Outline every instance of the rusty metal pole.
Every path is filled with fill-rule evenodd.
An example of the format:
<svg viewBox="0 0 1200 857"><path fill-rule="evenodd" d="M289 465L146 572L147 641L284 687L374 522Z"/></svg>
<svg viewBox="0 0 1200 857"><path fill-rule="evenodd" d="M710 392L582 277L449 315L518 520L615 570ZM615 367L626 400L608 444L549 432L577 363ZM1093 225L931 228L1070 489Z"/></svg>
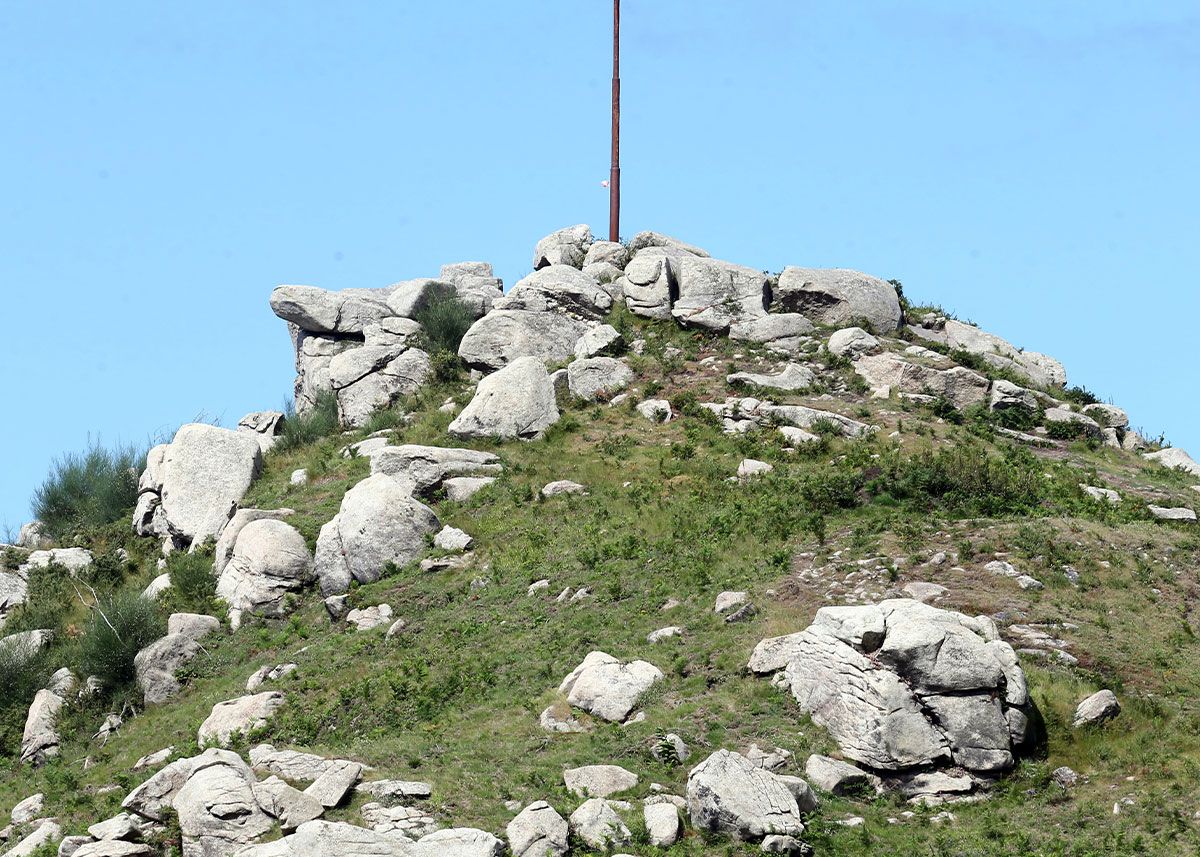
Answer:
<svg viewBox="0 0 1200 857"><path fill-rule="evenodd" d="M613 19L613 65L612 88L612 132L610 180L609 184L610 196L610 221L609 240L615 242L620 240L619 220L620 216L620 164L619 145L620 123L620 86L619 63L620 15L620 0L614 0Z"/></svg>

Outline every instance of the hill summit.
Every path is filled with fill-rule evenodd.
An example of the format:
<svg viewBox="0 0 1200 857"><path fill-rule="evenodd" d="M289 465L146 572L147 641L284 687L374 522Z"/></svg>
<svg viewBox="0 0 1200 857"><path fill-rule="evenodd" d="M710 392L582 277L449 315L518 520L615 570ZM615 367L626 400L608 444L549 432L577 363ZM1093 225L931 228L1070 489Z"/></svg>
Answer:
<svg viewBox="0 0 1200 857"><path fill-rule="evenodd" d="M0 831L0 855L233 857L787 854L1194 854L1200 843L1193 784L1200 743L1195 707L1199 465L1182 451L1142 436L1122 409L1068 383L1062 363L907 298L900 283L846 269L786 268L776 274L712 258L704 249L653 231L607 243L580 224L539 240L529 274L506 291L487 262L447 263L437 275L370 290L279 285L269 307L287 325L297 365L291 408L248 414L233 428L191 423L143 455L97 448L62 460L34 498L38 516L0 556L0 802L13 822Z"/></svg>

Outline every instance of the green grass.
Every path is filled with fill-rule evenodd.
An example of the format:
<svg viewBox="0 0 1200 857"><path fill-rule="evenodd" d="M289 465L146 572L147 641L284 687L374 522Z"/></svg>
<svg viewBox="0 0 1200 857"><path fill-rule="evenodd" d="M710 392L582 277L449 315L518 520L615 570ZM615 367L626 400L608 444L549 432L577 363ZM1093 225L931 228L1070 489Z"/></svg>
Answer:
<svg viewBox="0 0 1200 857"><path fill-rule="evenodd" d="M41 789L69 833L116 813L123 793L148 775L129 773L137 757L174 743L180 756L195 752L195 730L216 702L242 695L247 676L262 665L295 660L300 669L277 685L289 702L264 730L248 739L363 760L385 777L427 780L435 786L430 808L446 825L482 827L500 834L511 816L503 802L548 799L566 816L578 803L562 787L562 768L608 761L640 774L634 797L647 795L652 781L682 794L688 769L718 747L779 746L795 754L791 773L802 773L805 755L836 750L786 695L743 669L759 639L802 629L825 601L826 586L859 558L883 556L888 570L874 585L894 593L913 579L942 583L951 590L943 606L1030 623L1056 621L1081 663L1074 670L1024 659L1032 694L1047 723L1047 746L1000 783L986 803L950 807L958 820L938 827L928 809L894 825L908 807L892 796L868 801L826 797L806 836L821 855L1175 855L1197 851L1193 785L1200 770L1200 671L1192 606L1200 579L1200 540L1188 530L1148 521L1134 485L1182 495L1187 486L1127 453L1082 445L1032 452L980 430L970 415L959 425L859 395L843 403L807 401L881 426L875 437L853 442L830 436L793 455L773 430L728 437L697 403L725 398L724 364L735 352L722 340L616 316L628 339L650 336L635 386L654 384L685 415L655 426L627 408L571 404L543 442L474 445L496 451L506 464L502 478L466 503L434 502L441 520L471 532L478 544L471 567L433 574L407 566L350 593L356 606L389 602L408 627L394 640L333 626L315 594L286 620L250 622L235 634L208 638L179 698L128 719L118 739L100 749L87 741L104 715L99 702L67 711L62 758L36 771L0 762L0 808ZM368 462L339 452L367 429L343 437L326 431L272 452L243 505L296 510L290 520L312 545L348 489L368 473ZM584 735L547 735L536 724L563 676L593 650L654 662L667 676L644 702L647 721L623 727L597 723ZM441 401L470 394L461 382L448 378L379 417L397 442L449 444ZM178 592L167 596L166 609L211 605L206 555L174 555L168 564ZM1105 729L1077 732L1068 725L1075 703L1104 685L1116 690L1126 710ZM638 855L758 854L755 847L692 832L666 853L638 843L623 850ZM53 648L42 671L97 643L104 633L77 604L58 620L81 631ZM761 611L747 622L728 625L711 611L717 593L746 589ZM979 569L999 551L1047 585L1033 594ZM134 564L114 592L144 586L157 572L155 546L129 542ZM667 765L651 752L666 731L680 733L693 752L687 765ZM745 483L728 481L743 456L769 461L776 471ZM1078 482L1119 486L1128 499L1118 507L1089 500ZM540 487L559 478L587 484L589 495L540 499ZM1067 794L1050 782L1048 773L1064 763L1083 773L1086 780ZM644 637L665 624L685 627L685 636L651 646ZM592 591L582 602L557 604L553 596L567 587ZM329 816L358 822L359 798ZM693 361L716 354L723 372L705 373ZM309 469L309 483L292 487L287 477L297 466ZM527 597L530 582L549 577L550 593ZM936 568L920 565L937 550L956 557ZM858 830L833 823L851 813L867 820ZM817 368L828 382L838 382L845 367ZM1077 589L1060 572L1067 563L1081 574ZM828 569L817 583L795 573L810 568ZM1112 803L1126 796L1136 801L1113 816ZM41 680L37 671L20 686L19 697ZM102 546L111 552L121 539L108 532ZM670 613L659 609L669 597L683 602ZM13 731L0 731L10 755ZM110 647L119 665L128 650ZM110 782L122 791L98 794Z"/></svg>

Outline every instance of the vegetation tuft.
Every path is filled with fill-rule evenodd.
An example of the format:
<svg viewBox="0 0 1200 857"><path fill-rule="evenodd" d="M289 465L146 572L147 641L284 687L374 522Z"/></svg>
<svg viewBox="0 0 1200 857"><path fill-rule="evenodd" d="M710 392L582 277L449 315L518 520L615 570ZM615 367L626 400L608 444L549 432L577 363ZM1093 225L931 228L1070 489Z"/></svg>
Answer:
<svg viewBox="0 0 1200 857"><path fill-rule="evenodd" d="M50 473L34 493L32 505L34 514L51 536L60 539L72 532L106 524L124 517L137 501L138 481L146 455L134 446L104 447L98 441L82 453L68 453L53 462Z"/></svg>

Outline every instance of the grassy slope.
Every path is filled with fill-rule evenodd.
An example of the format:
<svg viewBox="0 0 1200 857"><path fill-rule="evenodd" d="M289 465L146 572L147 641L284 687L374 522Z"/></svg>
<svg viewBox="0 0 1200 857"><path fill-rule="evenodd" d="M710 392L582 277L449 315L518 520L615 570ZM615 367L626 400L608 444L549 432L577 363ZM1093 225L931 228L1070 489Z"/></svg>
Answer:
<svg viewBox="0 0 1200 857"><path fill-rule="evenodd" d="M475 561L466 569L424 575L413 567L353 592L354 604L390 603L409 625L397 639L333 628L315 596L287 621L251 626L212 643L180 698L129 720L119 737L103 749L86 744L103 711L74 712L62 758L37 772L10 763L0 774L0 808L42 789L69 833L116 812L124 790L145 777L129 771L137 757L170 744L191 754L197 727L215 702L240 695L247 675L263 664L295 659L301 670L284 682L289 704L257 740L361 759L386 776L427 780L434 785L433 809L444 822L502 831L510 816L503 801L549 799L565 815L578 803L562 789L562 767L614 761L641 774L640 795L655 781L681 793L688 767L667 767L649 753L662 731L679 732L698 760L717 747L780 746L793 752L799 770L807 753L835 749L786 696L743 670L757 640L804 627L847 561L878 556L902 560L866 587L892 593L909 580L933 580L951 588L941 606L1006 614L1021 622L1065 620L1078 629L1055 631L1081 660L1079 669L1025 663L1050 735L1044 756L1023 763L986 803L954 807L956 822L932 826L924 809L911 822L887 823L907 807L888 797L872 803L827 798L808 835L820 854L1192 854L1200 845L1193 814L1197 755L1194 593L1198 542L1186 529L1145 522L1136 508L1115 511L1076 498L1059 504L1068 515L1025 521L966 518L911 500L860 494L861 506L832 513L819 528L802 496L805 478L867 468L872 456L967 440L967 432L910 406L852 396L853 402L812 402L884 426L876 439L863 443L835 442L815 455L788 455L768 432L733 439L696 416L655 427L624 407L577 407L542 442L495 447L506 463L504 478L465 504L437 503L438 516L476 536ZM668 677L646 702L647 722L624 727L600 724L588 735L549 736L536 722L561 678L593 649L654 662ZM295 522L310 541L336 509L342 493L366 473L366 461L339 457L340 438L272 456L246 505L296 508ZM710 400L728 395L724 372L758 365L731 346L657 326L652 352L672 340L691 358L637 359L640 386L664 383L664 396ZM1172 475L1144 467L1130 454L1061 446L1046 453L1046 465L1063 497L1084 476L1185 498L1188 488ZM1126 707L1119 720L1101 732L1073 733L1067 728L1075 702L1100 686L1114 686ZM447 445L447 416L434 410L449 391L465 402L465 389L428 390L412 425L396 431L397 440ZM726 589L748 589L762 611L749 622L728 626L711 612L715 594ZM1032 594L979 570L998 550L1048 585ZM758 848L690 835L671 854L754 854ZM774 462L776 473L745 485L727 481L744 455ZM587 484L591 495L542 501L536 493L544 483L565 477ZM1088 779L1068 794L1048 783L1048 771L1068 763ZM963 571L916 565L936 550L959 552ZM687 629L683 638L650 646L645 634L670 623ZM594 594L579 604L555 604L558 590L584 586ZM288 473L304 465L315 478L303 489L288 486ZM1077 590L1056 571L1068 561L1083 575ZM549 577L550 593L527 597L530 582ZM854 830L831 823L851 813L867 819ZM826 569L817 581L795 574L811 567ZM1125 796L1136 801L1114 816L1112 805ZM667 614L659 607L672 596L683 604ZM95 789L111 782L122 791L98 795ZM638 843L630 853L663 853ZM844 369L824 375L836 387ZM153 576L147 559L138 584ZM354 805L337 814L357 821Z"/></svg>

